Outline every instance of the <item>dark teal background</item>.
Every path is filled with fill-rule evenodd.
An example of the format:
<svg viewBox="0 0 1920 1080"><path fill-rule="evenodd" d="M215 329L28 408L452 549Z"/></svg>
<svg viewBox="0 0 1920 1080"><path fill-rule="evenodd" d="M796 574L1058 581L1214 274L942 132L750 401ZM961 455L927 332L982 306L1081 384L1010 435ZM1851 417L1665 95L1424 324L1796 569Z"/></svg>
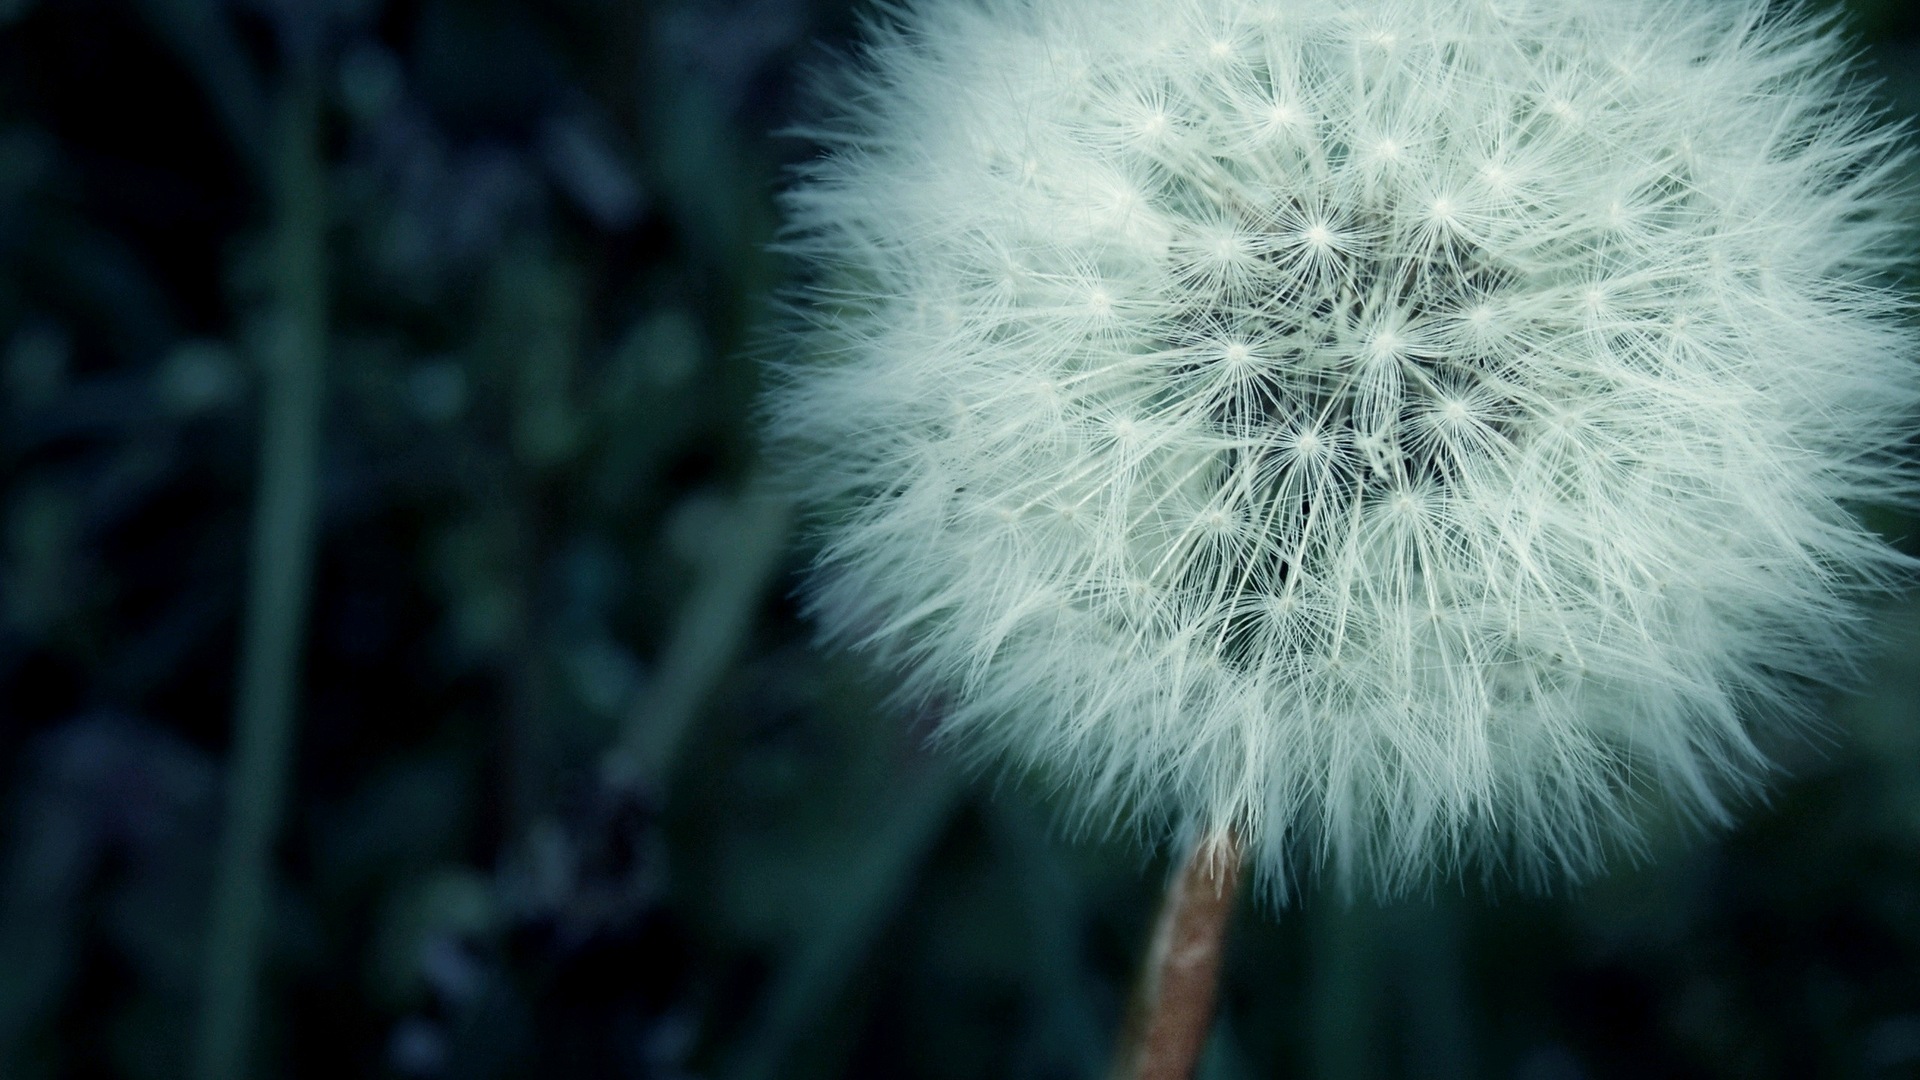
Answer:
<svg viewBox="0 0 1920 1080"><path fill-rule="evenodd" d="M252 1059L257 1077L1100 1078L1164 864L1125 837L1062 837L1042 790L956 772L922 745L935 718L885 706L887 679L812 646L790 595L800 560L785 518L754 501L756 344L783 267L765 252L781 170L810 148L770 133L796 118L797 69L846 44L855 19L841 0L0 0L0 1079L190 1076L209 896L224 818L264 401L262 365L303 296L325 317L312 605L301 618L295 733L273 866ZM1920 1075L1920 605L1903 600L1877 613L1885 644L1740 828L1718 835L1662 826L1608 878L1540 898L1468 881L1386 908L1310 894L1287 911L1241 908L1206 1080L1264 1077L1899 1077ZM1896 116L1920 111L1920 16L1899 0L1859 0L1848 23ZM276 197L278 106L301 84L315 92L316 187ZM277 263L280 239L299 220L318 221L325 247L312 267ZM1863 507L1872 524L1915 553L1913 519Z"/></svg>

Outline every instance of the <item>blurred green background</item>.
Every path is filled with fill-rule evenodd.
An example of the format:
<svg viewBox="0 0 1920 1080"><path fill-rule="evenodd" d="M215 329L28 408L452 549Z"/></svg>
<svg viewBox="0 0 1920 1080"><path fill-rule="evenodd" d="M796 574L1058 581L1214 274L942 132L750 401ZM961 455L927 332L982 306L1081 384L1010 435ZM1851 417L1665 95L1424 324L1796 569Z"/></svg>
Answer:
<svg viewBox="0 0 1920 1080"><path fill-rule="evenodd" d="M1041 791L960 776L922 746L933 720L886 706L886 679L815 647L790 598L799 561L785 514L756 494L755 337L785 269L765 252L781 170L810 147L770 134L795 118L800 71L850 39L856 16L841 0L0 0L0 1078L338 1077L1099 1078L1165 864L1124 840L1061 837ZM1544 898L1460 883L1388 908L1311 894L1283 913L1242 908L1205 1077L1920 1077L1920 605L1880 611L1886 644L1768 800L1722 837L1656 829L1638 865ZM1920 15L1900 0L1859 0L1850 23L1895 115L1920 112ZM1913 537L1915 521L1868 509L1889 537Z"/></svg>

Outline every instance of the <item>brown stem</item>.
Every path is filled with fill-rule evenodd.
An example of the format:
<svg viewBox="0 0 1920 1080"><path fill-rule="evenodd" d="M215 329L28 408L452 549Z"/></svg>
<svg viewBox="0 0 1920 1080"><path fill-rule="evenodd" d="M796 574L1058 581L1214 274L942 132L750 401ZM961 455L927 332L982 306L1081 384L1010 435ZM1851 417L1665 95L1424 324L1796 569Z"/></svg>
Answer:
<svg viewBox="0 0 1920 1080"><path fill-rule="evenodd" d="M1112 1080L1188 1080L1193 1074L1212 1022L1226 930L1234 905L1241 862L1241 846L1233 831L1223 829L1201 834L1166 893L1115 1058Z"/></svg>

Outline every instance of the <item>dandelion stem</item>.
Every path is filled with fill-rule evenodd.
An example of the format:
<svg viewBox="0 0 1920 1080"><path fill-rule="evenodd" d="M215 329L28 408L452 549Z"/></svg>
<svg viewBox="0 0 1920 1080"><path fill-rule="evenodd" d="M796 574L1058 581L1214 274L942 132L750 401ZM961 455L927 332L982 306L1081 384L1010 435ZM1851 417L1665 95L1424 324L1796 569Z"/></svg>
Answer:
<svg viewBox="0 0 1920 1080"><path fill-rule="evenodd" d="M1115 1060L1111 1080L1185 1080L1192 1076L1211 1027L1226 932L1236 897L1242 857L1239 838L1224 828L1200 835L1176 877L1170 882L1141 971Z"/></svg>

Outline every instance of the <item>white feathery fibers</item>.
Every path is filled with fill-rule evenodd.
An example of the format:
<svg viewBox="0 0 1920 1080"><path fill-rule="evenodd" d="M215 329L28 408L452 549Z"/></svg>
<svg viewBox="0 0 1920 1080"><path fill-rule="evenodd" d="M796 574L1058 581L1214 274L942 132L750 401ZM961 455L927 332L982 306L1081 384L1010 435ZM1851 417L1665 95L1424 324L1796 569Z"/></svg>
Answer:
<svg viewBox="0 0 1920 1080"><path fill-rule="evenodd" d="M1915 414L1914 339L1889 280L1905 237L1893 211L1904 150L1846 81L1844 49L1827 23L1750 0L927 0L884 14L832 87L819 158L786 193L787 247L806 267L795 347L769 398L775 437L822 529L810 601L829 633L897 661L912 691L941 703L945 739L970 753L1051 776L1080 822L1157 834L1232 825L1270 887L1322 866L1384 892L1471 864L1542 880L1584 872L1634 834L1640 803L1667 801L1711 821L1766 773L1762 736L1804 718L1810 688L1843 673L1860 628L1859 601L1903 567L1844 507L1911 495L1897 452Z"/></svg>

